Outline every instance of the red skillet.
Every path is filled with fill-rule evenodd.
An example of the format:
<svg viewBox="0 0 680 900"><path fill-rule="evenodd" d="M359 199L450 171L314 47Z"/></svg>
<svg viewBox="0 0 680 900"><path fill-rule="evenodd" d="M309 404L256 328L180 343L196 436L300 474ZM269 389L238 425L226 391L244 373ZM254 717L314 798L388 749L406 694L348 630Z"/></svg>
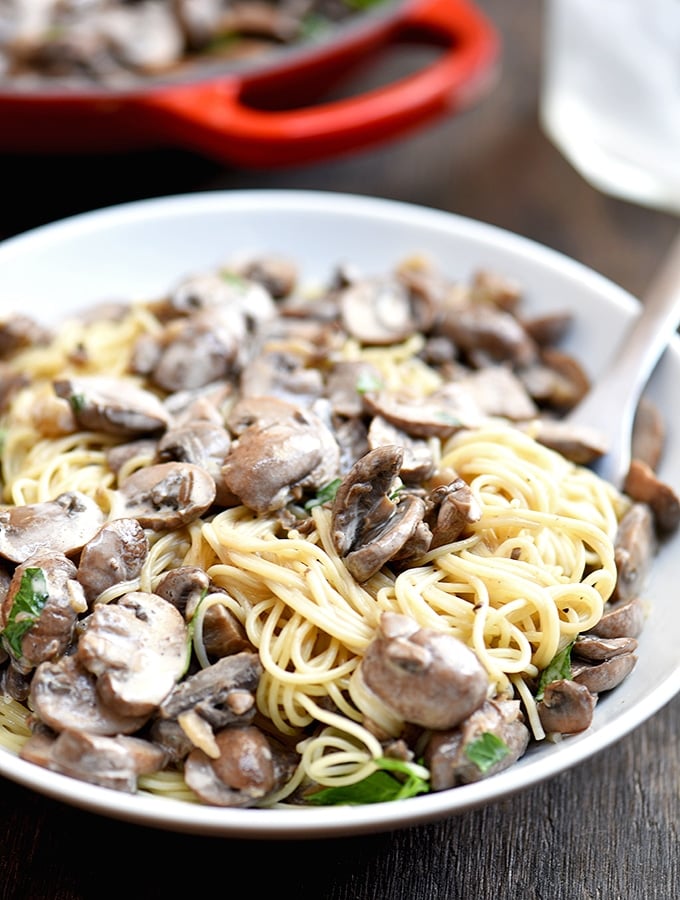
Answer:
<svg viewBox="0 0 680 900"><path fill-rule="evenodd" d="M38 153L107 153L146 148L174 147L196 152L224 163L263 168L305 163L350 152L393 139L441 115L455 113L477 101L494 82L501 45L495 28L470 0L411 0L363 14L349 26L339 26L332 40L322 44L280 52L253 66L216 69L197 68L183 81L145 81L137 88L123 92L97 88L46 90L32 92L0 88L0 151ZM438 57L419 71L393 83L347 99L319 103L315 100L368 58L406 41L439 47Z"/></svg>

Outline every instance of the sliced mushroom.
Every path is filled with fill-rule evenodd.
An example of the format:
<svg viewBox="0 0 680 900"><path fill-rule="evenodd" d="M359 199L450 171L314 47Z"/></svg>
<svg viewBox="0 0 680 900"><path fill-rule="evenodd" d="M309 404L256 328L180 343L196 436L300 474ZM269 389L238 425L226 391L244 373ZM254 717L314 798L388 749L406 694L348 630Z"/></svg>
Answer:
<svg viewBox="0 0 680 900"><path fill-rule="evenodd" d="M339 298L342 323L347 332L359 342L370 345L384 345L397 343L422 330L418 309L409 290L404 284L393 278L366 278L350 284L341 291Z"/></svg>
<svg viewBox="0 0 680 900"><path fill-rule="evenodd" d="M419 548L421 553L427 549L431 536L424 522L425 505L422 499L412 494L403 494L396 503L389 496L395 485L403 458L403 447L387 445L371 451L355 463L338 488L332 508L331 533L337 551L343 557L348 569L359 582L366 581L391 559L402 559L416 552L415 547Z"/></svg>
<svg viewBox="0 0 680 900"><path fill-rule="evenodd" d="M520 421L532 418L538 413L538 409L522 382L507 365L497 365L483 368L469 374L456 383L471 399L484 416L502 417L512 421Z"/></svg>
<svg viewBox="0 0 680 900"><path fill-rule="evenodd" d="M439 486L432 490L426 499L426 521L432 534L431 550L457 540L468 525L473 524L481 518L482 512L481 507L468 484L461 478L457 477L448 484Z"/></svg>
<svg viewBox="0 0 680 900"><path fill-rule="evenodd" d="M138 521L132 518L122 518L106 523L88 543L84 546L80 556L77 573L77 579L83 588L90 607L104 591L116 584L133 581L138 578L148 554L149 542L146 533Z"/></svg>
<svg viewBox="0 0 680 900"><path fill-rule="evenodd" d="M626 652L598 662L574 661L572 668L572 677L575 682L585 685L591 693L597 694L611 690L623 681L636 665L637 658L635 654Z"/></svg>
<svg viewBox="0 0 680 900"><path fill-rule="evenodd" d="M252 281L263 286L270 296L277 300L282 299L292 294L298 279L298 267L294 261L285 257L273 255L265 255L246 260L236 271Z"/></svg>
<svg viewBox="0 0 680 900"><path fill-rule="evenodd" d="M256 653L245 651L226 657L186 678L176 686L160 706L159 719L176 719L183 713L194 710L214 727L218 728L250 720L255 713L255 693L263 667Z"/></svg>
<svg viewBox="0 0 680 900"><path fill-rule="evenodd" d="M489 681L486 671L473 652L461 641L451 635L429 628L420 628L414 620L397 613L383 613L375 638L369 645L360 664L360 671L364 684L391 710L404 721L427 728L440 730L453 728L482 705L486 699Z"/></svg>
<svg viewBox="0 0 680 900"><path fill-rule="evenodd" d="M78 616L86 607L82 588L75 579L76 568L73 562L58 553L45 556L35 555L16 567L9 589L0 609L3 645L13 658L15 666L25 674L44 661L53 659L64 653L70 644Z"/></svg>
<svg viewBox="0 0 680 900"><path fill-rule="evenodd" d="M199 670L176 686L160 707L151 728L152 737L175 761L183 759L196 746L208 751L214 756L217 752L213 730L218 730L230 725L245 725L250 723L256 714L255 694L262 670L258 655L251 651L243 651L220 659L207 668Z"/></svg>
<svg viewBox="0 0 680 900"><path fill-rule="evenodd" d="M633 459L624 482L624 491L634 500L648 504L652 509L656 525L659 531L663 533L669 533L675 531L680 523L680 499L673 489L658 478L650 466L640 460Z"/></svg>
<svg viewBox="0 0 680 900"><path fill-rule="evenodd" d="M55 393L70 403L77 422L81 428L124 437L132 437L157 433L164 430L169 424L169 416L162 402L154 393L133 385L126 379L95 375L59 379L54 382Z"/></svg>
<svg viewBox="0 0 680 900"><path fill-rule="evenodd" d="M572 734L584 731L591 726L594 709L597 703L597 696L585 685L569 679L558 679L547 684L542 698L537 704L537 709L541 723L546 733Z"/></svg>
<svg viewBox="0 0 680 900"><path fill-rule="evenodd" d="M632 637L603 638L593 634L585 634L579 636L574 643L572 655L581 659L592 661L602 661L626 653L632 653L637 649L638 643L636 639Z"/></svg>
<svg viewBox="0 0 680 900"><path fill-rule="evenodd" d="M424 439L413 438L405 432L391 424L380 416L376 416L371 420L367 435L368 445L371 450L379 447L391 445L403 446L404 454L399 474L406 483L417 483L425 481L432 475L435 467L435 459L431 445Z"/></svg>
<svg viewBox="0 0 680 900"><path fill-rule="evenodd" d="M186 669L188 654L188 634L183 618L171 603L152 593L137 591L125 595L114 602L97 606L88 618L78 643L77 656L82 665L97 676L97 691L104 702L122 715L139 716L150 714L167 697Z"/></svg>
<svg viewBox="0 0 680 900"><path fill-rule="evenodd" d="M233 726L219 731L215 736L218 754L214 759L199 749L192 750L185 762L184 775L187 783L203 802L216 806L231 807L249 807L261 802L292 775L295 763L293 755L276 750L263 732L254 726Z"/></svg>
<svg viewBox="0 0 680 900"><path fill-rule="evenodd" d="M23 672L15 666L11 657L8 664L2 670L0 677L0 691L6 695L22 703L26 702L30 695L30 689L33 671ZM7 658L6 652L3 648L2 654Z"/></svg>
<svg viewBox="0 0 680 900"><path fill-rule="evenodd" d="M536 358L537 348L534 342L514 315L499 308L486 304L478 303L446 312L438 321L437 329L452 340L467 356L481 354L496 362L507 362L517 366L526 366Z"/></svg>
<svg viewBox="0 0 680 900"><path fill-rule="evenodd" d="M221 272L209 272L188 277L179 283L168 298L168 305L172 313L192 316L201 312L206 312L226 323L230 319L234 325L242 321L253 323L265 321L276 315L276 308L269 293L262 284L231 271L225 270Z"/></svg>
<svg viewBox="0 0 680 900"><path fill-rule="evenodd" d="M171 428L159 439L157 450L157 459L160 463L173 461L194 464L208 472L215 482L216 495L214 500L220 505L233 505L235 497L223 481L222 468L231 446L231 438L224 426L205 421L198 421Z"/></svg>
<svg viewBox="0 0 680 900"><path fill-rule="evenodd" d="M22 747L20 753L21 758L85 782L130 793L136 793L139 775L155 773L165 765L166 757L162 749L148 741L135 737L121 735L105 736L76 731L64 731L52 738L43 732L34 733Z"/></svg>
<svg viewBox="0 0 680 900"><path fill-rule="evenodd" d="M661 461L665 447L666 435L666 423L658 407L644 395L640 400L636 411L633 430L631 451L633 459L638 459L647 464L653 471L657 471Z"/></svg>
<svg viewBox="0 0 680 900"><path fill-rule="evenodd" d="M511 313L517 311L522 295L520 285L516 280L500 273L485 269L479 269L473 273L470 286L470 295L474 303L486 303Z"/></svg>
<svg viewBox="0 0 680 900"><path fill-rule="evenodd" d="M227 322L217 318L214 312L197 313L185 319L173 320L155 340L155 354L147 342L140 342L137 346L133 362L134 371L146 375L154 385L169 393L200 388L221 379L231 379L239 372L244 360L246 329L242 314L237 311Z"/></svg>
<svg viewBox="0 0 680 900"><path fill-rule="evenodd" d="M0 358L8 358L18 351L32 346L46 344L52 337L51 332L31 317L17 313L7 316L3 316L0 320Z"/></svg>
<svg viewBox="0 0 680 900"><path fill-rule="evenodd" d="M510 700L500 701L489 700L466 717L456 729L432 733L425 749L425 760L430 770L432 790L438 791L476 782L496 774L512 765L525 753L530 738L529 731L524 723L520 708L519 701ZM503 752L489 767L480 766L472 749L475 743L486 735L492 735L500 741Z"/></svg>
<svg viewBox="0 0 680 900"><path fill-rule="evenodd" d="M154 592L174 605L183 616L189 609L192 614L198 604L208 591L210 586L210 578L204 570L197 566L182 566L171 570L164 574L156 585Z"/></svg>
<svg viewBox="0 0 680 900"><path fill-rule="evenodd" d="M230 382L219 380L199 387L174 392L165 399L164 404L172 418L172 427L175 428L199 422L207 422L223 427L225 420L225 415L235 396L235 386Z"/></svg>
<svg viewBox="0 0 680 900"><path fill-rule="evenodd" d="M95 676L84 667L75 656L64 656L54 662L44 662L37 667L30 687L30 704L38 719L57 732L64 730L77 731L103 735L134 734L147 722L148 715L129 716L121 714L106 705L98 694Z"/></svg>
<svg viewBox="0 0 680 900"><path fill-rule="evenodd" d="M628 600L639 594L645 582L650 566L658 545L651 508L645 503L633 503L623 516L618 527L614 545L617 574L617 580L613 600Z"/></svg>
<svg viewBox="0 0 680 900"><path fill-rule="evenodd" d="M363 402L362 395L369 389L376 390L380 385L382 380L378 369L370 362L358 360L343 360L335 362L326 380L326 395L330 401L332 409L336 415L351 418L360 416L363 412Z"/></svg>
<svg viewBox="0 0 680 900"><path fill-rule="evenodd" d="M0 555L9 560L18 563L37 553L53 553L69 555L79 551L96 533L104 522L104 515L99 506L87 496L77 491L61 493L55 500L10 507L0 511Z"/></svg>
<svg viewBox="0 0 680 900"><path fill-rule="evenodd" d="M140 0L132 5L120 5L105 9L100 13L99 26L114 54L126 66L135 70L151 74L167 70L181 59L184 51L182 33L170 9L152 0Z"/></svg>
<svg viewBox="0 0 680 900"><path fill-rule="evenodd" d="M521 319L523 326L532 339L542 348L549 347L560 343L567 335L574 321L574 312L570 310L554 310Z"/></svg>
<svg viewBox="0 0 680 900"><path fill-rule="evenodd" d="M369 391L364 394L364 403L367 410L374 416L380 416L396 427L416 438L436 437L446 439L462 428L479 426L484 421L484 415L473 398L459 384L451 383L424 399L404 396L386 391Z"/></svg>
<svg viewBox="0 0 680 900"><path fill-rule="evenodd" d="M300 499L305 490L314 491L331 482L338 474L340 455L339 445L328 427L316 413L279 401L273 401L272 408L283 410L286 418L273 420L266 415L243 430L234 442L222 468L222 475L227 486L245 505L259 513L271 512L281 508L294 499Z"/></svg>
<svg viewBox="0 0 680 900"><path fill-rule="evenodd" d="M213 603L206 611L203 622L203 631L202 636L205 650L210 658L219 659L246 650L253 650L245 629L236 617L224 606L218 603Z"/></svg>
<svg viewBox="0 0 680 900"><path fill-rule="evenodd" d="M550 347L541 350L540 358L518 371L518 376L530 395L538 405L545 409L551 409L562 415L576 406L590 389L590 379L580 363L572 355Z"/></svg>
<svg viewBox="0 0 680 900"><path fill-rule="evenodd" d="M216 497L216 487L214 479L206 470L194 464L169 462L153 465L135 471L121 483L118 492L122 506L121 515L136 518L143 527L155 530L173 529L189 523L198 518L212 506Z"/></svg>
<svg viewBox="0 0 680 900"><path fill-rule="evenodd" d="M154 461L158 442L156 438L141 438L112 446L105 451L107 465L114 474L118 475L125 466L131 465L137 467L150 464Z"/></svg>
<svg viewBox="0 0 680 900"><path fill-rule="evenodd" d="M606 438L596 427L576 426L567 421L541 417L529 423L525 428L535 440L547 447L556 451L569 460L580 465L587 465L594 462L605 454L608 450Z"/></svg>
<svg viewBox="0 0 680 900"><path fill-rule="evenodd" d="M283 349L269 349L265 348L243 367L240 381L241 395L245 397L273 396L304 407L310 406L323 392L323 378L319 369L307 367L304 353Z"/></svg>
<svg viewBox="0 0 680 900"><path fill-rule="evenodd" d="M638 595L629 600L607 604L600 620L588 633L605 638L638 637L643 630L645 615L643 603Z"/></svg>

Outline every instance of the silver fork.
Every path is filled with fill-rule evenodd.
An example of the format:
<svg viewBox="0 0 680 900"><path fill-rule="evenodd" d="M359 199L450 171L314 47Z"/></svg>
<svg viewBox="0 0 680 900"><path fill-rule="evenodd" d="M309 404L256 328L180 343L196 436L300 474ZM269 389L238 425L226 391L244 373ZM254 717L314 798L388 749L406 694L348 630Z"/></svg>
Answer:
<svg viewBox="0 0 680 900"><path fill-rule="evenodd" d="M576 425L593 427L604 437L609 450L597 463L595 467L599 475L619 487L623 484L631 462L631 440L634 419L640 397L657 363L680 324L680 233L674 240L670 250L642 300L641 310L630 326L608 365L581 403L564 420Z"/></svg>

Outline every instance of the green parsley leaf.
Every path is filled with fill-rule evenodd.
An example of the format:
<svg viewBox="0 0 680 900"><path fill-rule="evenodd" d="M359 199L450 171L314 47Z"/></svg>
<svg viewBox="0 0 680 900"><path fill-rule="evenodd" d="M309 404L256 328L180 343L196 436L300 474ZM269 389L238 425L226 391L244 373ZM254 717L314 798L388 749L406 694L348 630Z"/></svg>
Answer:
<svg viewBox="0 0 680 900"><path fill-rule="evenodd" d="M359 394L363 394L378 391L383 387L381 380L374 374L363 370L358 376L356 384L356 389Z"/></svg>
<svg viewBox="0 0 680 900"><path fill-rule="evenodd" d="M306 801L314 805L354 805L393 801L407 798L430 791L428 783L422 776L419 771L415 771L412 764L389 758L381 758L374 761L380 768L361 781L351 785L323 788L307 795ZM394 777L387 770L399 773L406 777L402 779Z"/></svg>
<svg viewBox="0 0 680 900"><path fill-rule="evenodd" d="M85 405L86 401L84 395L80 393L70 395L69 402L73 411L76 415L81 412Z"/></svg>
<svg viewBox="0 0 680 900"><path fill-rule="evenodd" d="M554 658L540 674L535 700L539 701L543 698L546 685L554 681L564 679L571 680L572 676L571 661L571 652L574 642L572 641L556 654Z"/></svg>
<svg viewBox="0 0 680 900"><path fill-rule="evenodd" d="M481 736L465 747L465 754L478 768L482 773L486 773L493 765L500 761L509 754L510 750L505 742L494 734L490 732L484 732Z"/></svg>
<svg viewBox="0 0 680 900"><path fill-rule="evenodd" d="M13 655L17 660L22 657L22 639L39 618L49 596L43 570L38 567L29 567L23 573L19 588L14 599L7 622L2 632Z"/></svg>
<svg viewBox="0 0 680 900"><path fill-rule="evenodd" d="M233 287L238 289L244 293L248 285L248 280L242 276L228 270L222 270L220 273L220 278L225 282Z"/></svg>
<svg viewBox="0 0 680 900"><path fill-rule="evenodd" d="M346 5L351 9L360 10L370 9L372 7L378 6L385 1L383 0L345 0Z"/></svg>
<svg viewBox="0 0 680 900"><path fill-rule="evenodd" d="M315 497L307 501L304 505L305 510L309 510L315 507L334 500L338 489L342 480L337 478L320 488Z"/></svg>

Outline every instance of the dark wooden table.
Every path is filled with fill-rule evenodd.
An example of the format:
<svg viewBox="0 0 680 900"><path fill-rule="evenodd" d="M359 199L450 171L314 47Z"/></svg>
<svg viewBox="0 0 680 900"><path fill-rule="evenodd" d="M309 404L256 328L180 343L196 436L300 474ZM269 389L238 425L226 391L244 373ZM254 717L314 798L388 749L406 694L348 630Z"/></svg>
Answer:
<svg viewBox="0 0 680 900"><path fill-rule="evenodd" d="M246 841L181 835L111 820L42 797L0 779L0 897L60 900L108 897L214 897L244 890L259 897L292 897L331 900L437 900L444 898L504 900L674 900L680 896L680 698L676 698L639 728L584 765L495 805L430 825L363 837L301 842ZM21 187L20 197L10 202L5 191L0 202L0 238L67 215L115 203L172 193L241 188L308 188L384 196L449 210L501 226L572 255L636 294L643 290L676 233L676 217L602 196L582 180L542 134L537 117L542 5L541 0L481 0L480 4L496 22L504 41L503 74L496 88L479 106L386 146L349 157L282 171L239 171L177 151L139 153L122 157L70 158L0 156L3 186ZM407 63L407 54L393 54L380 65L389 74L398 74Z"/></svg>

